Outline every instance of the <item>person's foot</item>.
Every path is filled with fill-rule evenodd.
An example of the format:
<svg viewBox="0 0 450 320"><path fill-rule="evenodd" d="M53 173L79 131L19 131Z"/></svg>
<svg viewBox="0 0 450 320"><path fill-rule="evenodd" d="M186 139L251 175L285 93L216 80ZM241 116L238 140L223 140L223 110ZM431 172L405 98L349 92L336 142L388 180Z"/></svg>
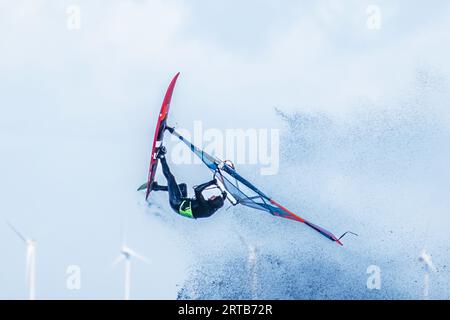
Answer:
<svg viewBox="0 0 450 320"><path fill-rule="evenodd" d="M160 148L159 146L156 157L158 159L164 158L166 153L167 153L167 151L165 147L166 146L161 146Z"/></svg>
<svg viewBox="0 0 450 320"><path fill-rule="evenodd" d="M154 191L168 191L168 187L167 186L163 186L159 185L155 180L154 182L152 182L151 186L151 190Z"/></svg>

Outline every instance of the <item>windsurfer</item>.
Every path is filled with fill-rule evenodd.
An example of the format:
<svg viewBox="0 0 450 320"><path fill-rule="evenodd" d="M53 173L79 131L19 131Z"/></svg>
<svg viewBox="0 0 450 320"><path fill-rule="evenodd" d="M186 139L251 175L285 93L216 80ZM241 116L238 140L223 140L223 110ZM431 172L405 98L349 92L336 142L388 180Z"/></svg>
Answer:
<svg viewBox="0 0 450 320"><path fill-rule="evenodd" d="M214 195L205 200L202 192L209 187L218 185L216 179L210 181L194 187L195 198L189 198L187 195L187 185L184 183L178 184L168 165L165 155L167 151L165 147L161 146L158 151L157 156L162 166L162 170L164 175L167 180L167 186L161 186L156 181L152 183L151 190L156 191L167 191L169 195L169 201L170 205L175 212L183 216L196 219L209 217L224 205L224 201L226 198L226 192L224 191L219 195Z"/></svg>

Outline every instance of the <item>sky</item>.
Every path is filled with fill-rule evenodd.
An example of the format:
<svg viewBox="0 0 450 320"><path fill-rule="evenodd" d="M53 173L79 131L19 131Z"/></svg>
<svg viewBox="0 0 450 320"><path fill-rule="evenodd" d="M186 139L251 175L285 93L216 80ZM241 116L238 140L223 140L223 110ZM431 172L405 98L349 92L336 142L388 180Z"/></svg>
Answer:
<svg viewBox="0 0 450 320"><path fill-rule="evenodd" d="M123 232L132 248L153 261L150 265L133 260L132 297L138 299L176 299L181 291L191 297L245 297L244 285L231 276L236 269L221 268L246 259L245 247L237 234L258 245L262 264L258 272L259 282L274 285L257 289L263 298L421 298L422 269L417 257L425 246L438 266L430 296L448 300L448 228L450 224L448 199L449 176L446 167L450 153L448 142L450 115L448 110L450 62L450 4L446 1L271 1L217 1L213 2L172 0L98 1L0 0L0 148L1 152L0 251L0 299L26 299L25 270L25 247L9 228L6 220L37 241L37 297L43 299L119 299L123 297L123 265L111 266L120 249ZM277 129L281 132L280 173L263 178L257 165L244 166L241 171L287 205L339 234L350 229L361 235L357 238L349 237L343 250L298 225L236 207L222 212L210 219L195 222L181 219L170 211L165 195L158 194L150 207L135 190L145 179L154 125L166 86L176 72L181 72L173 98L170 120L175 126L190 129L200 120L204 127L222 130L254 128ZM181 165L173 171L192 186L210 177L200 165ZM367 266L378 265L384 276L381 290L366 289ZM67 267L73 265L81 267L81 289L67 290ZM379 29L368 28L374 4L380 13ZM286 283L301 272L303 277L298 289L284 290ZM273 270L270 256L280 260L285 267ZM225 289L215 284L217 279L231 283ZM338 271L335 282L330 282L329 274ZM198 276L198 270L210 272L208 277ZM195 294L186 292L195 284ZM74 8L80 19L74 22Z"/></svg>

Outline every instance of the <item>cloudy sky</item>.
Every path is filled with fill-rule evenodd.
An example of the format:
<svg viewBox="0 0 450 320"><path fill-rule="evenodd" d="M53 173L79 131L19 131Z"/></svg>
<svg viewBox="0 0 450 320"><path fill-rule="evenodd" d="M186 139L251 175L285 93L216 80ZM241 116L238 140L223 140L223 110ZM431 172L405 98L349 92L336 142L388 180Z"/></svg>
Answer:
<svg viewBox="0 0 450 320"><path fill-rule="evenodd" d="M396 201L397 216L386 211L376 223L370 215L353 213L364 207L372 214L387 205L380 174L392 174L378 167L372 172L360 171L360 181L342 168L317 167L316 159L298 164L289 156L279 165L286 171L307 170L305 181L315 186L301 188L309 198L304 200L315 219L342 232L347 230L342 221L363 233L379 236L379 230L408 219L408 209L417 208L410 195L428 195L418 200L422 209L397 241L404 241L432 205L438 214L433 221L438 235L427 244L444 257L449 204L440 197L449 185L444 165L450 152L442 141L447 141L450 117L447 104L450 48L450 3L446 1L292 1L257 0L241 1L127 0L99 1L0 0L0 171L2 179L0 209L0 298L26 298L25 273L25 247L6 225L7 219L37 242L37 296L41 298L122 298L123 266L109 267L121 248L121 229L127 230L129 245L153 260L151 265L133 264L133 298L174 298L199 259L198 250L225 251L240 241L229 239L232 218L222 217L193 225L191 221L180 220L169 211L164 196L158 198L159 203L149 208L134 188L145 180L150 142L157 111L167 84L176 72L181 72L173 102L171 120L179 126L190 128L196 119L211 128L279 128L286 137L289 127L274 111L275 106L288 114L320 114L332 120L337 128L347 126L362 135L360 143L346 149L349 153L366 154L371 135L357 130L366 124L379 134L390 129L391 122L406 126L399 114L407 110L410 127L393 145L381 145L372 157L378 159L392 148L405 147L406 153L392 153L393 159L408 154L414 174L402 175L390 191L405 192ZM432 165L401 143L417 129L433 141L410 141L421 152L441 151ZM365 277L366 264L376 264L388 244L369 241L375 258L365 256L361 265L347 265ZM68 290L66 268L71 265L78 265L83 273L81 290ZM194 184L209 177L200 167L179 169L183 178ZM345 259L358 259L367 250L362 239L352 240ZM283 186L281 172L273 189L269 182L264 186L300 209ZM302 229L301 240L304 245L319 246L328 253L330 243L320 241ZM318 214L325 208L311 204L332 197L324 206L338 207L345 212L328 218ZM402 245L392 252L393 258L410 250L412 258L423 244ZM373 186L357 205L354 200L365 181ZM322 158L333 159L344 156L334 147L322 152ZM379 11L379 28L370 28L375 9ZM334 187L344 191L331 197L325 193ZM414 287L405 287L409 297L417 297ZM208 238L206 247L191 245L193 240L201 242ZM254 239L262 234L244 229ZM441 275L441 288L450 280ZM340 134L346 139L352 136L350 130ZM414 182L423 188L407 189ZM316 254L313 247L301 254ZM361 157L360 165L373 159ZM285 232L283 225L277 224L278 232ZM449 297L442 289L437 297ZM423 177L425 166L431 175ZM303 158L295 149L290 153ZM330 259L342 260L334 253ZM375 125L378 120L388 125Z"/></svg>

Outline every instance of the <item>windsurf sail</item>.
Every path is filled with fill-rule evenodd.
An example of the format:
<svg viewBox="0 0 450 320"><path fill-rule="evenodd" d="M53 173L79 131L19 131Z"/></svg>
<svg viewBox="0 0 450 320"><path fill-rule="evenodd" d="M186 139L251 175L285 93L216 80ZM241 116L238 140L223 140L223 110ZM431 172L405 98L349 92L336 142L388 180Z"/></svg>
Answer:
<svg viewBox="0 0 450 320"><path fill-rule="evenodd" d="M242 176L235 170L231 164L207 153L193 144L188 140L182 136L172 128L166 127L169 131L187 145L194 154L198 156L209 169L213 172L215 176L225 188L227 192L231 195L233 200L228 199L234 205L240 204L251 208L267 212L273 215L303 223L316 231L330 240L339 244L343 245L340 240L345 234L338 238L331 232L299 216L277 202L257 188L257 187Z"/></svg>

